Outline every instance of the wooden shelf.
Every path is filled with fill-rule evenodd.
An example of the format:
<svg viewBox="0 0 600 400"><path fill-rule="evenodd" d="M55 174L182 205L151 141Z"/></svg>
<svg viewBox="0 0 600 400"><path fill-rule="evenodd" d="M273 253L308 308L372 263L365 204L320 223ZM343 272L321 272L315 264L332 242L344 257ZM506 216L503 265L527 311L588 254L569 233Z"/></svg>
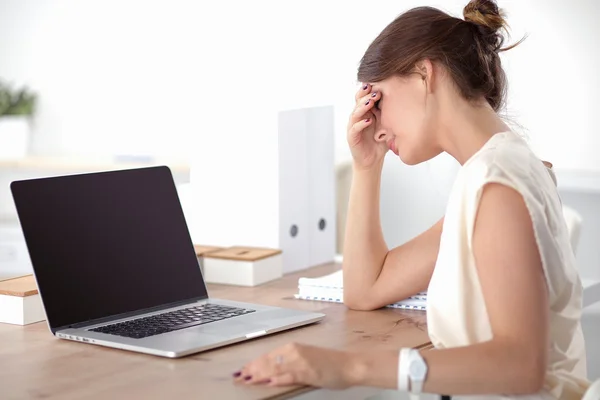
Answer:
<svg viewBox="0 0 600 400"><path fill-rule="evenodd" d="M0 170L5 170L9 169L16 170L48 171L67 172L97 171L135 168L158 165L168 165L174 173L189 173L190 168L188 163L184 161L175 159L151 159L145 160L121 159L106 157L50 157L29 156L24 158L12 160L0 160Z"/></svg>

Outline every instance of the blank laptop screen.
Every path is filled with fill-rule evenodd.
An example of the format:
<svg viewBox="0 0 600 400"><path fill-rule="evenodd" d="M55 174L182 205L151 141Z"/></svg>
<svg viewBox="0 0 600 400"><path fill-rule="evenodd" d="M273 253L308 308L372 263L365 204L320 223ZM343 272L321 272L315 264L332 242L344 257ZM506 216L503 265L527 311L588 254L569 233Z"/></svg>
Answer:
<svg viewBox="0 0 600 400"><path fill-rule="evenodd" d="M50 326L54 329L101 318L190 299L205 298L207 293L170 170L166 167L146 168L19 181L11 183L11 189Z"/></svg>

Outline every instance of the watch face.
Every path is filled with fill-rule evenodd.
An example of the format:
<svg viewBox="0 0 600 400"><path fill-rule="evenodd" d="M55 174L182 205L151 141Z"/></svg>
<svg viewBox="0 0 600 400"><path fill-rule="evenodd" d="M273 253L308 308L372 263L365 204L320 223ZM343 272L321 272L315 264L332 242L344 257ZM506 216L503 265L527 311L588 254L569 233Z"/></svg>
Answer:
<svg viewBox="0 0 600 400"><path fill-rule="evenodd" d="M419 378L423 378L426 372L425 367L422 363L418 362L414 362L410 364L410 368L409 369L411 377Z"/></svg>

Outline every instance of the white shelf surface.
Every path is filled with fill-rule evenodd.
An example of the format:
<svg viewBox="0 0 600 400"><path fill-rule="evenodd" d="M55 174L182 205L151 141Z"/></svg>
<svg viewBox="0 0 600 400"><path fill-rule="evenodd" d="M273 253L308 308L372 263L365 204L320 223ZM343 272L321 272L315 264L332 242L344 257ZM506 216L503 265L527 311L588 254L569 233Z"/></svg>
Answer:
<svg viewBox="0 0 600 400"><path fill-rule="evenodd" d="M0 170L20 170L73 172L96 171L122 169L143 167L157 165L166 165L170 167L173 172L182 173L188 173L190 168L188 163L179 159L141 158L137 159L133 158L123 158L123 159L107 157L71 157L67 156L57 157L29 156L27 157L11 160L0 160Z"/></svg>
<svg viewBox="0 0 600 400"><path fill-rule="evenodd" d="M582 280L584 290L583 299L583 307L586 307L590 305L595 303L600 302L600 281L598 281L587 279Z"/></svg>
<svg viewBox="0 0 600 400"><path fill-rule="evenodd" d="M600 171L557 169L555 171L559 190L569 191L573 192L592 193L600 194Z"/></svg>

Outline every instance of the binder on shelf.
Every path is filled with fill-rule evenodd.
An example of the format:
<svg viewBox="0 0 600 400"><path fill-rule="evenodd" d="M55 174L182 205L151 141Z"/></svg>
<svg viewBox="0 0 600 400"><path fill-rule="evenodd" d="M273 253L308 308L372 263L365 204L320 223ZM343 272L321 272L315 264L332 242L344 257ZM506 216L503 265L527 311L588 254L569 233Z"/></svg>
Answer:
<svg viewBox="0 0 600 400"><path fill-rule="evenodd" d="M309 175L308 156L309 146L307 134L307 125L306 110L299 109L279 112L278 117L279 175L279 246L282 250L285 272L291 272L307 268L310 264L309 254L310 242L308 193L310 180Z"/></svg>
<svg viewBox="0 0 600 400"><path fill-rule="evenodd" d="M307 118L306 134L308 143L308 167L309 171L308 196L309 211L308 216L309 242L309 265L314 266L332 262L335 256L336 248L336 231L337 227L336 218L336 174L334 162L334 112L333 107L319 107L306 110Z"/></svg>
<svg viewBox="0 0 600 400"><path fill-rule="evenodd" d="M283 251L285 272L291 272L334 261L336 246L336 227L334 143L334 106L323 106L280 111L278 117L279 163L279 205L280 209L279 228L280 247Z"/></svg>

